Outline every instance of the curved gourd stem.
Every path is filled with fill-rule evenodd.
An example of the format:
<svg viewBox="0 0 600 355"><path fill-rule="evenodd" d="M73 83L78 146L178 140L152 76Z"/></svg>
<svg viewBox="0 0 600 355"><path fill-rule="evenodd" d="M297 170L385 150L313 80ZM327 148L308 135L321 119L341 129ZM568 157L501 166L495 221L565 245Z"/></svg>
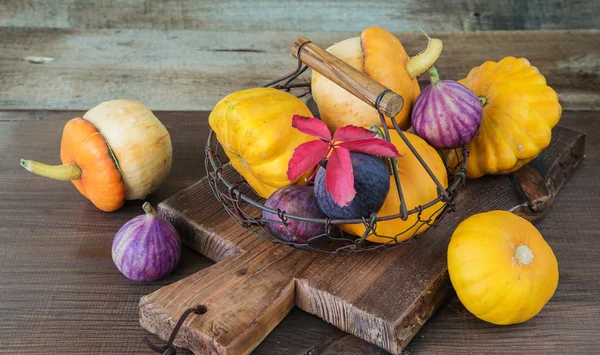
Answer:
<svg viewBox="0 0 600 355"><path fill-rule="evenodd" d="M409 59L405 63L405 67L410 77L413 78L427 71L431 67L432 67L441 54L443 48L443 44L441 40L433 38L429 38L428 45L426 49L417 55Z"/></svg>
<svg viewBox="0 0 600 355"><path fill-rule="evenodd" d="M21 159L20 164L23 167L27 170L35 174L53 179L66 181L77 180L82 177L82 170L78 165L73 163L60 165L49 165L38 162L37 161Z"/></svg>
<svg viewBox="0 0 600 355"><path fill-rule="evenodd" d="M151 205L149 202L145 202L142 206L142 209L145 211L146 215L158 216L156 211Z"/></svg>

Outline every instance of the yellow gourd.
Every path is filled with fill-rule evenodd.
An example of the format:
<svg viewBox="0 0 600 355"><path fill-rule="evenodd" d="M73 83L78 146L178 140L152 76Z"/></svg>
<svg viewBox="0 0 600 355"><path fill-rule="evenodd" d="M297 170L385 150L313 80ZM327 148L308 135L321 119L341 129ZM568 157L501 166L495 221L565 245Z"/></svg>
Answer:
<svg viewBox="0 0 600 355"><path fill-rule="evenodd" d="M444 44L438 39L429 39L427 49L415 57L409 57L399 39L387 30L374 26L364 30L359 37L348 38L329 47L327 51L356 69L403 97L405 105L395 118L400 128L407 129L410 125L410 114L413 104L420 92L419 85L416 76L421 74L434 64L441 53ZM313 71L311 85L313 97L318 106L321 118L332 131L347 125L353 125L365 127L381 124L378 112L371 106L315 71ZM386 117L387 127L393 127L391 118Z"/></svg>
<svg viewBox="0 0 600 355"><path fill-rule="evenodd" d="M408 210L427 203L437 198L437 186L417 159L395 130L389 130L391 141L396 147L401 155L396 161L404 198ZM411 214L405 222L398 218L386 221L377 222L376 229L376 235L372 234L366 239L378 243L394 243L389 237L393 237L402 232L402 234L397 236L396 241L400 242L409 238L413 235L421 233L429 228L429 224L418 223L418 214ZM447 188L448 184L446 167L437 151L417 135L406 132L404 134L427 164L443 186ZM378 212L379 217L398 214L400 209L400 201L393 176L390 175L390 188L384 204ZM431 224L443 210L444 202L439 202L421 212L421 220L431 219ZM362 236L365 231L365 224L342 225L342 229L352 234Z"/></svg>
<svg viewBox="0 0 600 355"><path fill-rule="evenodd" d="M535 227L526 220L507 211L492 211L471 216L461 223L454 232L448 248L448 269L453 287L464 306L477 317L493 324L504 325L520 323L528 320L537 315L554 294L558 281L558 264L552 250Z"/></svg>
<svg viewBox="0 0 600 355"><path fill-rule="evenodd" d="M292 127L292 119L293 115L313 116L307 106L298 98L288 93L272 88L253 88L232 93L217 103L209 117L209 124L230 160L232 165L246 180L249 184L260 196L267 198L277 189L297 182L288 180L287 175L288 163L296 147L305 142L318 139L303 133ZM310 171L296 181L300 184L305 184L304 178L312 173Z"/></svg>
<svg viewBox="0 0 600 355"><path fill-rule="evenodd" d="M489 61L472 69L466 78L459 81L479 96L483 105L483 118L479 133L467 146L470 152L467 169L467 177L476 178L486 174L506 174L516 170L536 157L550 142L552 128L558 123L562 111L556 92L546 84L544 76L524 58L507 57L496 63ZM447 156L449 166L455 166L457 161L456 151L448 151Z"/></svg>

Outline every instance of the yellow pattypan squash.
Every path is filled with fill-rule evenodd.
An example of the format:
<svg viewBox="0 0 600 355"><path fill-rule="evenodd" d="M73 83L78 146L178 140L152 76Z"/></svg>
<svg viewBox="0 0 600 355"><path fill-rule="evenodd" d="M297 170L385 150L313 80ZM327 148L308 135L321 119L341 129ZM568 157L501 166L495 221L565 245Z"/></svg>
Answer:
<svg viewBox="0 0 600 355"><path fill-rule="evenodd" d="M483 118L479 133L467 146L470 152L467 169L467 177L475 178L488 174L506 174L516 170L536 157L550 142L552 128L558 123L562 111L556 92L546 84L544 76L524 58L507 57L496 63L489 61L472 69L466 78L458 81L480 96L483 106ZM455 166L457 161L455 151L447 152L449 166Z"/></svg>
<svg viewBox="0 0 600 355"><path fill-rule="evenodd" d="M395 130L389 130L391 141L396 147L401 155L396 161L404 199L408 210L427 203L438 197L437 186L417 159ZM376 235L372 234L366 239L378 243L394 243L390 238L398 235L395 241L400 242L409 238L415 234L421 233L429 228L429 224L417 223L419 215L415 213L410 215L405 222L399 218L377 222L376 229ZM443 161L437 151L417 135L405 132L405 135L444 187L448 187L447 171ZM400 210L400 201L393 175L390 175L390 188L384 204L378 212L379 217L398 214ZM420 216L421 220L429 220L431 224L441 212L444 206L444 202L439 202L423 210ZM346 231L354 235L362 236L366 230L364 224L351 224L340 226Z"/></svg>
<svg viewBox="0 0 600 355"><path fill-rule="evenodd" d="M448 269L452 284L460 300L469 311L482 320L499 325L515 324L527 321L537 315L554 294L559 278L557 261L551 249L539 232L530 222L507 211L492 211L474 215L462 222L455 231L448 247Z"/></svg>
<svg viewBox="0 0 600 355"><path fill-rule="evenodd" d="M253 88L232 93L217 103L209 117L209 124L230 160L232 165L246 180L249 184L260 196L267 198L279 188L295 183L287 178L288 163L296 147L305 142L317 139L303 133L292 127L292 119L293 115L313 116L307 106L298 98L288 93L272 88ZM300 177L298 183L304 183L304 178L309 175L311 171Z"/></svg>

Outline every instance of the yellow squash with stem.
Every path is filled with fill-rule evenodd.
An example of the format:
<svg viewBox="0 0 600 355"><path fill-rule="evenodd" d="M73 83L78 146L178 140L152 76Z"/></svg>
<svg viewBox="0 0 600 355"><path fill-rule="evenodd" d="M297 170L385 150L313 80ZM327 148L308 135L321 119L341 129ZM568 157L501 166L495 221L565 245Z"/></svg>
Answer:
<svg viewBox="0 0 600 355"><path fill-rule="evenodd" d="M557 93L547 84L543 75L524 58L507 57L498 62L489 61L472 69L466 78L458 81L479 96L483 106L483 117L478 135L466 146L470 152L467 169L467 177L476 178L488 174L505 174L515 171L535 158L550 142L552 129L559 121L562 112ZM455 166L460 158L460 152L452 150L446 153L449 166Z"/></svg>
<svg viewBox="0 0 600 355"><path fill-rule="evenodd" d="M349 38L333 45L326 50L332 54L403 97L405 102L402 111L394 118L402 130L410 127L410 114L413 103L419 94L420 90L416 77L432 66L440 55L443 47L442 42L438 39L429 39L427 49L415 57L410 58L399 40L393 34L379 27L369 27L362 32L360 37ZM311 86L313 97L318 106L320 117L332 131L347 125L353 125L367 127L374 125L382 126L379 116L375 109L317 72L313 70ZM392 127L390 118L386 117L387 126Z"/></svg>
<svg viewBox="0 0 600 355"><path fill-rule="evenodd" d="M454 232L448 248L448 270L453 287L464 306L477 317L491 323L501 325L515 324L527 321L537 315L554 294L559 278L557 260L550 247L532 224L523 218L506 211L492 211L474 215L463 221Z"/></svg>

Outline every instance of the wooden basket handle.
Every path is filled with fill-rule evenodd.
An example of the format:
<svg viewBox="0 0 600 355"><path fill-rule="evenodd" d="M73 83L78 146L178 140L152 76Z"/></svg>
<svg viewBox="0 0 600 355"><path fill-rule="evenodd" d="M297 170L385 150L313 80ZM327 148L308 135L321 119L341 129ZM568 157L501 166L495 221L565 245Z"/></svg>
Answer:
<svg viewBox="0 0 600 355"><path fill-rule="evenodd" d="M309 40L305 38L299 38L294 43L292 47L292 55L300 60L308 66L363 101L389 117L395 117L402 109L404 102L403 97L387 88L369 77L313 43ZM377 99L384 91L388 92L381 98L377 106Z"/></svg>

